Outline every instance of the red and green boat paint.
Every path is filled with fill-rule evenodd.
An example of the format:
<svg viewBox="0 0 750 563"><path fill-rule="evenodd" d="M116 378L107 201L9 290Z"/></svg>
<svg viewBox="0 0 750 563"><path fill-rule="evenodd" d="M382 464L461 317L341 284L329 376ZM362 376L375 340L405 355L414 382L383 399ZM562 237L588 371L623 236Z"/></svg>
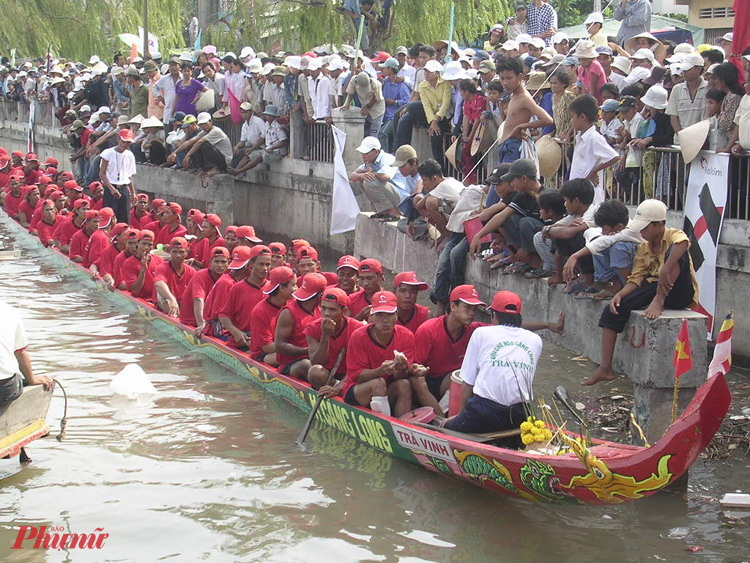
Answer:
<svg viewBox="0 0 750 563"><path fill-rule="evenodd" d="M649 496L666 487L686 472L712 440L728 410L731 398L723 375L715 375L699 388L691 402L658 442L649 447L621 444L593 439L588 447L573 447L573 451L564 455L540 455L502 448L444 434L366 409L348 405L340 397L323 401L315 423L327 425L385 454L421 466L425 469L506 495L532 501L578 505L607 505L632 501ZM55 250L45 249L36 238L2 212L2 224L23 241L32 241L60 266L74 272L83 280L124 303L160 332L178 341L187 348L200 353L256 384L269 393L285 400L304 413L309 413L317 398L317 393L306 383L284 375L213 338L195 337L191 329L125 292L108 290L103 284L91 280L86 270Z"/></svg>

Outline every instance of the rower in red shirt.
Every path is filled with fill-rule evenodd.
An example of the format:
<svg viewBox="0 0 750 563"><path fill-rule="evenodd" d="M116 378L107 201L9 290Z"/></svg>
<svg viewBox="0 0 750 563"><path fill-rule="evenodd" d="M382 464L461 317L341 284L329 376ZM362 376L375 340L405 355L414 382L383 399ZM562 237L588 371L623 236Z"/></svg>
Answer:
<svg viewBox="0 0 750 563"><path fill-rule="evenodd" d="M416 303L419 291L423 291L429 289L428 284L417 279L415 272L403 272L396 275L393 282L394 292L398 301L398 324L406 327L414 333L421 324L431 317L430 309Z"/></svg>
<svg viewBox="0 0 750 563"><path fill-rule="evenodd" d="M299 274L297 267L297 260L298 250L302 247L310 247L312 246L309 242L304 239L293 239L289 248L287 256L287 261L289 266Z"/></svg>
<svg viewBox="0 0 750 563"><path fill-rule="evenodd" d="M297 289L296 276L292 269L286 266L280 266L270 270L268 279L263 288L264 299L255 306L251 314L251 341L250 354L252 358L272 366L279 366L275 350L275 333L278 315Z"/></svg>
<svg viewBox="0 0 750 563"><path fill-rule="evenodd" d="M36 184L41 173L39 169L40 165L37 155L34 153L30 152L26 154L23 170L26 185Z"/></svg>
<svg viewBox="0 0 750 563"><path fill-rule="evenodd" d="M231 334L228 344L241 350L248 350L250 342L250 321L252 310L263 298L262 288L268 276L271 262L270 251L265 245L258 245L250 249L249 258L246 264L250 269L249 275L242 281L234 285L230 291L224 306L219 313L219 319L224 329ZM240 267L244 264L237 264L233 261L233 267Z"/></svg>
<svg viewBox="0 0 750 563"><path fill-rule="evenodd" d="M73 235L81 229L85 220L86 213L89 209L87 200L80 199L75 202L73 212L62 220L57 222L57 228L53 234L54 244L63 254L68 254L70 245Z"/></svg>
<svg viewBox="0 0 750 563"><path fill-rule="evenodd" d="M159 232L165 224L163 220L163 214L166 208L167 203L164 199L156 198L151 201L151 221L147 223L145 229L150 230L155 233Z"/></svg>
<svg viewBox="0 0 750 563"><path fill-rule="evenodd" d="M272 269L281 266L289 266L286 262L286 255L287 251L286 247L283 243L279 242L273 242L268 245L271 250L272 256Z"/></svg>
<svg viewBox="0 0 750 563"><path fill-rule="evenodd" d="M43 205L45 200L49 200L51 196L56 190L56 186L53 184L46 187L42 196L37 203L30 219L29 232L34 235L38 235L37 226L43 215Z"/></svg>
<svg viewBox="0 0 750 563"><path fill-rule="evenodd" d="M89 204L89 210L90 208L90 198L83 193L83 187L73 180L68 180L63 185L63 189L68 199L66 206L70 210L74 209L75 202L79 200L86 200Z"/></svg>
<svg viewBox="0 0 750 563"><path fill-rule="evenodd" d="M43 163L42 162L42 166L45 170L48 174L48 172L50 168L55 169L59 166L59 162L56 158L52 157L47 157Z"/></svg>
<svg viewBox="0 0 750 563"><path fill-rule="evenodd" d="M225 243L225 247L230 253L239 245L239 241L237 238L237 233L238 227L234 225L230 225L226 227L224 234Z"/></svg>
<svg viewBox="0 0 750 563"><path fill-rule="evenodd" d="M89 184L89 189L91 194L90 198L90 209L100 210L104 207L103 202L103 192L104 188L101 182L96 181Z"/></svg>
<svg viewBox="0 0 750 563"><path fill-rule="evenodd" d="M82 265L89 269L92 265L110 245L110 235L114 222L114 211L108 207L104 207L97 211L99 219L99 224L98 229L94 231L88 239L83 252L82 259L83 257Z"/></svg>
<svg viewBox="0 0 750 563"><path fill-rule="evenodd" d="M298 285L301 285L301 280L306 274L313 273L320 273L320 263L319 263L317 250L310 246L301 246L297 248L296 257L296 270L298 277ZM329 281L326 276L326 282L328 285Z"/></svg>
<svg viewBox="0 0 750 563"><path fill-rule="evenodd" d="M426 377L416 380L413 388L417 401L423 406L431 406L438 416L445 416L438 404L450 385L450 376L453 371L460 369L470 337L476 328L484 325L474 320L478 307L486 305L480 299L473 285L461 285L453 289L450 295L449 313L439 317L426 320L415 332L415 350L414 361L428 368Z"/></svg>
<svg viewBox="0 0 750 563"><path fill-rule="evenodd" d="M30 186L26 191L23 199L18 208L18 218L21 225L26 228L30 228L30 225L33 214L40 199L40 192L38 186Z"/></svg>
<svg viewBox="0 0 750 563"><path fill-rule="evenodd" d="M149 196L144 193L138 193L131 209L129 223L131 227L139 230L141 229L145 229L147 225L153 221L152 215L149 212Z"/></svg>
<svg viewBox="0 0 750 563"><path fill-rule="evenodd" d="M114 267L114 263L117 256L125 247L125 234L128 229L128 223L116 223L112 228L109 234L109 244L94 261L89 268L92 279L96 280L100 279L110 286L114 287L114 279L113 275Z"/></svg>
<svg viewBox="0 0 750 563"><path fill-rule="evenodd" d="M236 234L238 240L238 244L250 247L254 247L256 245L264 243L256 234L254 227L249 225L244 225L239 227L238 228Z"/></svg>
<svg viewBox="0 0 750 563"><path fill-rule="evenodd" d="M204 318L206 322L206 327L203 334L225 340L229 339L229 335L224 329L219 319L219 314L225 306L230 291L233 286L246 278L250 271L250 248L245 246L238 246L231 253L231 260L227 271L214 285L206 299L204 311Z"/></svg>
<svg viewBox="0 0 750 563"><path fill-rule="evenodd" d="M337 278L335 286L344 291L347 296L350 296L358 290L357 286L359 262L354 256L346 255L339 259L337 266L336 274Z"/></svg>
<svg viewBox="0 0 750 563"><path fill-rule="evenodd" d="M23 153L20 151L13 151L11 155L11 165L13 169L18 170L23 169Z"/></svg>
<svg viewBox="0 0 750 563"><path fill-rule="evenodd" d="M4 155L0 155L0 190L1 190L7 187L11 174L12 174L11 170L10 157L6 154L2 154Z"/></svg>
<svg viewBox="0 0 750 563"><path fill-rule="evenodd" d="M202 268L206 266L210 259L212 249L220 246L225 247L225 240L221 235L220 229L222 222L219 216L214 214L206 214L201 227L202 237L193 244L191 248L191 254L193 258L193 265L197 268Z"/></svg>
<svg viewBox="0 0 750 563"><path fill-rule="evenodd" d="M308 355L307 341L304 332L306 325L319 317L319 306L323 292L326 286L326 280L321 274L313 273L304 276L298 290L293 293L293 299L283 308L278 317L274 341L280 373L303 380L307 380L307 374L311 364Z"/></svg>
<svg viewBox="0 0 750 563"><path fill-rule="evenodd" d="M370 408L389 415L392 408L395 417L401 416L412 409L412 385L410 378L424 377L425 368L413 363L414 345L414 335L406 328L397 324L397 298L392 292L382 291L374 294L370 316L370 324L355 331L351 336L347 350L347 373L342 390L343 397L348 404ZM373 403L374 397L387 397L390 408L385 408L380 405L380 399Z"/></svg>
<svg viewBox="0 0 750 563"><path fill-rule="evenodd" d="M155 236L150 230L141 230L139 236L136 254L126 259L122 265L122 282L127 290L135 297L146 301L153 297L154 287L154 279L157 269L164 261L159 256L150 254L154 244Z"/></svg>
<svg viewBox="0 0 750 563"><path fill-rule="evenodd" d="M43 211L42 219L37 224L36 229L38 238L45 247L52 245L53 241L53 233L56 226L56 222L62 220L58 218L54 202L50 200L45 200L42 207Z"/></svg>
<svg viewBox="0 0 750 563"><path fill-rule="evenodd" d="M309 323L304 331L306 338L311 366L308 372L308 379L314 389L319 389L324 396L330 397L339 395L342 387L342 381L346 373L346 351L334 375L334 380L328 384L328 379L342 349L347 346L354 332L365 324L348 316L349 297L342 289L327 287L323 293L320 308L320 318Z"/></svg>
<svg viewBox="0 0 750 563"><path fill-rule="evenodd" d="M185 228L186 227L187 234L196 238L197 239L203 235L201 228L205 218L205 214L201 211L192 207L186 214ZM191 242L190 238L186 239Z"/></svg>
<svg viewBox="0 0 750 563"><path fill-rule="evenodd" d="M217 281L224 275L228 268L230 257L229 251L224 247L215 247L211 252L211 259L207 268L196 272L185 289L180 304L180 323L196 328L195 333L200 334L206 326L204 314L206 299Z"/></svg>
<svg viewBox="0 0 750 563"><path fill-rule="evenodd" d="M112 275L115 288L124 290L126 287L123 281L123 277L122 266L125 261L136 254L138 245L138 239L141 231L133 229L128 229L124 234L125 243L124 248L115 258L113 265L113 270Z"/></svg>
<svg viewBox="0 0 750 563"><path fill-rule="evenodd" d="M169 250L170 258L157 267L154 276L154 287L153 300L162 311L175 318L179 318L179 305L188 284L195 274L195 270L191 266L184 263L188 253L188 242L182 237L174 237L169 243Z"/></svg>
<svg viewBox="0 0 750 563"><path fill-rule="evenodd" d="M155 242L156 245L161 244L166 247L172 239L176 237L183 237L186 233L186 228L182 225L180 216L182 212L181 206L175 202L169 202L164 209L162 216L163 226L156 235Z"/></svg>
<svg viewBox="0 0 750 563"><path fill-rule="evenodd" d="M381 263L374 259L365 259L360 262L358 270L358 284L361 289L350 295L350 314L358 320L367 320L370 313L370 308L372 300L372 296L376 293L383 290L382 285L384 281Z"/></svg>
<svg viewBox="0 0 750 563"><path fill-rule="evenodd" d="M95 210L88 210L85 214L85 219L82 228L75 233L71 239L68 255L73 262L79 263L83 263L83 253L90 237L99 227L99 212Z"/></svg>
<svg viewBox="0 0 750 563"><path fill-rule="evenodd" d="M12 218L18 220L18 210L24 196L24 192L22 187L23 183L23 176L14 174L10 178L8 188L4 193L3 204L6 213Z"/></svg>

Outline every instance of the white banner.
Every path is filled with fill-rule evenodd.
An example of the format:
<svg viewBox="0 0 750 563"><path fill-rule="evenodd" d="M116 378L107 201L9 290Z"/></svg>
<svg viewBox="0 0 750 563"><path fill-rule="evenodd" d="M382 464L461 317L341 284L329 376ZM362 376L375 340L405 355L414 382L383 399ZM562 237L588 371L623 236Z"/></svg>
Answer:
<svg viewBox="0 0 750 563"><path fill-rule="evenodd" d="M686 197L683 229L690 239L690 251L699 289L699 293L697 310L708 317L708 338L711 339L716 306L716 265L717 251L724 213L727 204L729 155L712 153L708 151L701 151L691 164Z"/></svg>
<svg viewBox="0 0 750 563"><path fill-rule="evenodd" d="M29 116L28 120L27 143L27 152L34 152L35 140L34 132L35 114L35 101L32 99L29 103Z"/></svg>
<svg viewBox="0 0 750 563"><path fill-rule="evenodd" d="M330 231L331 235L339 234L355 230L357 217L360 212L358 203L350 185L343 156L347 134L339 128L331 126L335 144L334 163L334 174Z"/></svg>

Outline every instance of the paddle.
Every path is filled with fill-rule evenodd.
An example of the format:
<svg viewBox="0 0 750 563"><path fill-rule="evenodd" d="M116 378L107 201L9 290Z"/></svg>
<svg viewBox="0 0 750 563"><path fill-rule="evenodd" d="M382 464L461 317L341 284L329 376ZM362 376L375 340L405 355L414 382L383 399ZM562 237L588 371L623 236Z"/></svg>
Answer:
<svg viewBox="0 0 750 563"><path fill-rule="evenodd" d="M322 395L319 395L315 404L296 442L297 445L302 445L308 434L317 412L321 405L324 398ZM330 373L325 385L330 385L344 356L347 347L343 347L339 353L335 363Z"/></svg>
<svg viewBox="0 0 750 563"><path fill-rule="evenodd" d="M558 386L554 392L554 396L559 402L564 405L578 421L581 426L587 428L586 424L576 410L569 397L568 392L566 388L562 386Z"/></svg>

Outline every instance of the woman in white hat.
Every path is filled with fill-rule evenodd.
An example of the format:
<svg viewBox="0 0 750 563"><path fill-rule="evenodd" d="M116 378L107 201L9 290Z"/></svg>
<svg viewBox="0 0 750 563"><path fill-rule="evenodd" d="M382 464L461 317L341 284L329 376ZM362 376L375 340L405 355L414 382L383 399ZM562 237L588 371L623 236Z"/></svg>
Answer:
<svg viewBox="0 0 750 563"><path fill-rule="evenodd" d="M645 120L639 131L639 139L634 139L631 143L636 149L643 150L650 146L657 147L664 147L673 143L674 133L669 116L664 113L668 103L668 93L663 86L656 84L650 88L641 99L644 108L642 112ZM654 194L654 171L658 169L662 157L653 151L645 151L643 162L643 182L645 198L651 198ZM669 185L667 177L665 183L659 181L659 186ZM661 193L656 196L661 197Z"/></svg>
<svg viewBox="0 0 750 563"><path fill-rule="evenodd" d="M603 101L600 90L601 86L608 82L603 68L597 59L599 55L596 51L593 41L587 40L580 40L574 54L578 59L579 63L578 74L578 78L582 85L583 93L593 95L600 106Z"/></svg>

